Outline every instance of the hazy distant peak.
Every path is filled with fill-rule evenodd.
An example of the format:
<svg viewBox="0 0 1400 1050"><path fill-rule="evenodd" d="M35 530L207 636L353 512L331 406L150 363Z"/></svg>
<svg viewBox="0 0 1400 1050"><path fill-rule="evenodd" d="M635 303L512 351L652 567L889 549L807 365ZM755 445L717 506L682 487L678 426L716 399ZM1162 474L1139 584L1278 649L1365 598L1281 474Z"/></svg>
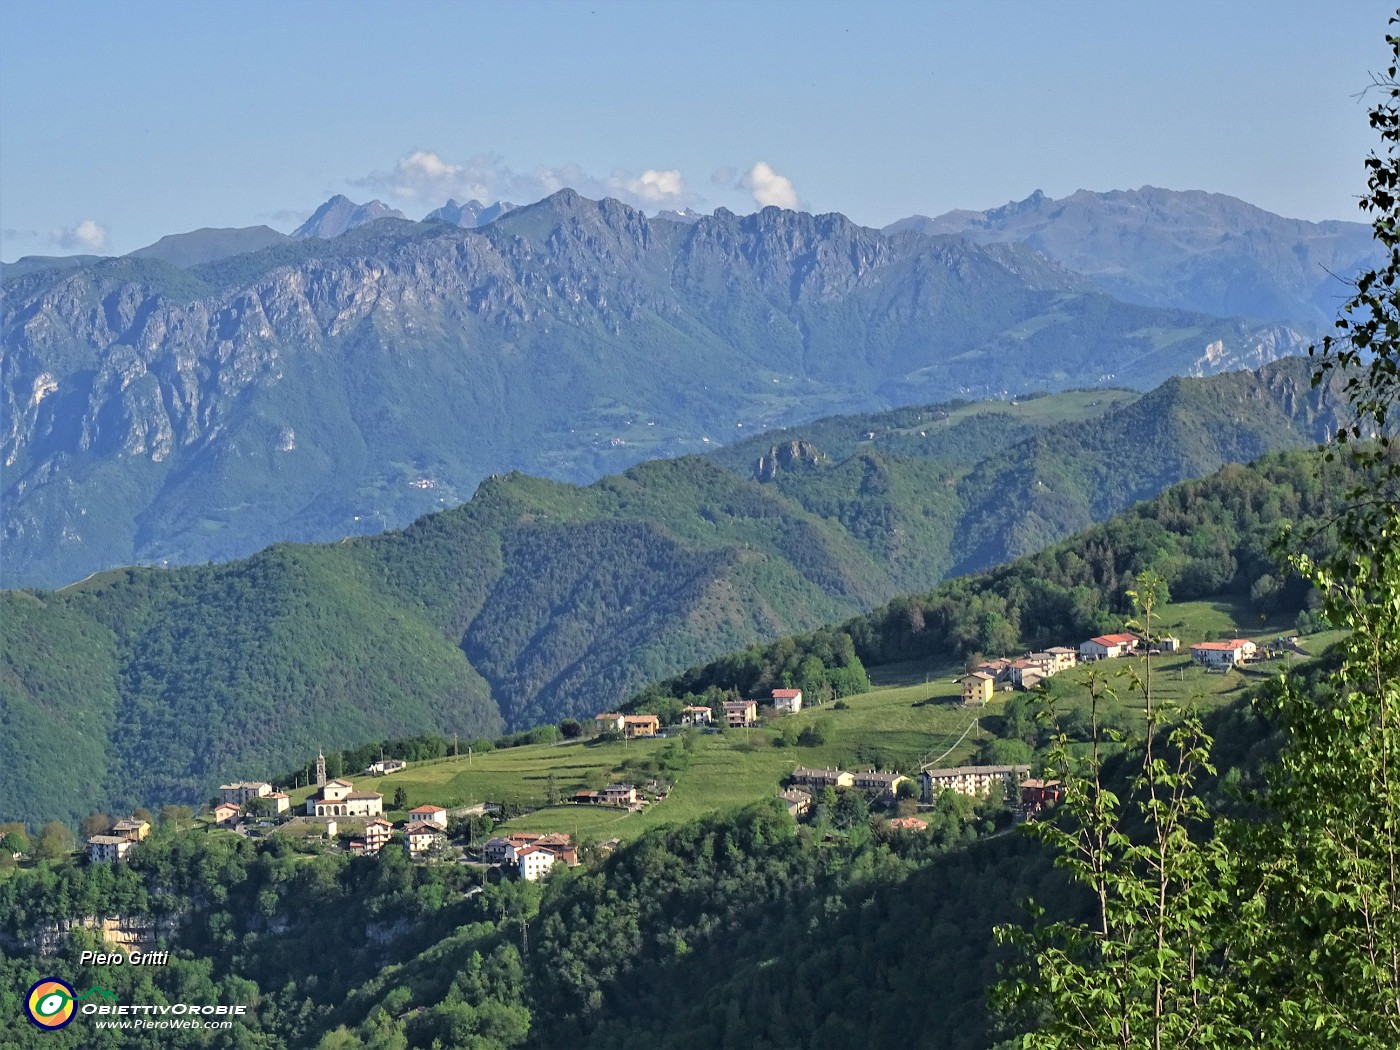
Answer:
<svg viewBox="0 0 1400 1050"><path fill-rule="evenodd" d="M362 205L355 203L343 195L337 194L320 206L307 221L293 231L291 237L329 239L340 235L349 230L383 218L406 218L403 213L376 199Z"/></svg>
<svg viewBox="0 0 1400 1050"><path fill-rule="evenodd" d="M202 228L184 233L167 235L152 244L129 253L132 258L152 258L185 268L223 259L272 246L289 240L288 236L263 225L240 228Z"/></svg>
<svg viewBox="0 0 1400 1050"><path fill-rule="evenodd" d="M1319 223L1280 216L1228 195L1197 190L1180 191L1145 185L1136 189L1103 191L1081 190L1057 200L1038 190L1026 198L984 211L952 211L933 218L912 216L885 227L886 234L908 231L959 236L979 243L1022 242L1089 278L1114 297L1142 304L1190 310L1222 316L1246 316L1318 323L1331 321L1345 292L1345 281L1377 259L1370 228L1364 224L1334 220Z"/></svg>
<svg viewBox="0 0 1400 1050"><path fill-rule="evenodd" d="M468 229L479 228L493 222L509 211L513 210L516 206L510 202L502 201L487 205L475 199L470 200L462 205L450 198L443 206L428 213L424 218L425 222L444 222Z"/></svg>

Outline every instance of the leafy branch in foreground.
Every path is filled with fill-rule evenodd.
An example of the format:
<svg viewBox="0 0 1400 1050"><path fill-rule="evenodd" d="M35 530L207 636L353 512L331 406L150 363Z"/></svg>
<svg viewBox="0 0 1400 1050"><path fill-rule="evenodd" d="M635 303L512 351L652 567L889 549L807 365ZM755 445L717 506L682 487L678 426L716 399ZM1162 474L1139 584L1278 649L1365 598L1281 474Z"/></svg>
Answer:
<svg viewBox="0 0 1400 1050"><path fill-rule="evenodd" d="M1120 734L1101 725L1100 712L1116 694L1108 678L1096 672L1090 675L1091 736L1086 756L1076 758L1063 731L1057 731L1047 756L1047 773L1063 782L1064 802L1057 814L1029 825L1030 831L1056 855L1056 864L1091 895L1090 919L999 928L998 939L1020 949L1020 958L994 995L1004 1010L1021 1012L1032 1028L1022 1046L1047 1050L1098 1047L1146 1048L1237 1045L1239 1032L1229 1024L1221 980L1226 958L1213 936L1226 895L1214 875L1225 868L1224 846L1209 834L1206 808L1197 790L1201 777L1215 775L1209 759L1212 742L1196 710L1157 703L1152 691L1150 654L1141 673L1129 671L1129 687L1144 698L1146 726L1142 739L1125 742L1132 771L1125 784L1111 775L1109 748L1122 742ZM1161 578L1143 573L1130 596L1142 619L1131 625L1150 638ZM1032 904L1032 915L1041 920L1044 914ZM1054 719L1053 706L1047 705L1046 718Z"/></svg>

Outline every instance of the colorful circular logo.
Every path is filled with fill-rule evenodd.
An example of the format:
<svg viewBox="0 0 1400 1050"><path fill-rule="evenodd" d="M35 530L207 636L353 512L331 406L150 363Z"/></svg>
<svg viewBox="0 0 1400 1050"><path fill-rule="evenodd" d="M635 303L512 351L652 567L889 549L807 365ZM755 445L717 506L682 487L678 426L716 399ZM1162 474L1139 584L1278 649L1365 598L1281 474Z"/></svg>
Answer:
<svg viewBox="0 0 1400 1050"><path fill-rule="evenodd" d="M65 981L53 978L45 978L34 984L29 991L25 1003L25 1010L31 1022L42 1029L51 1030L61 1029L70 1023L75 1013L75 989Z"/></svg>

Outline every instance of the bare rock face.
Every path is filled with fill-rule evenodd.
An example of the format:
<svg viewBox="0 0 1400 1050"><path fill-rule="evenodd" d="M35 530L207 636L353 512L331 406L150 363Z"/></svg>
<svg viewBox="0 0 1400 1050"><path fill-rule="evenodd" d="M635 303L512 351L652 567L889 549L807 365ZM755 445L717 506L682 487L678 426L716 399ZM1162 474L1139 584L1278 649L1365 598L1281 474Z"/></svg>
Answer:
<svg viewBox="0 0 1400 1050"><path fill-rule="evenodd" d="M789 471L802 466L822 466L830 461L810 442L795 440L784 444L772 447L769 452L758 459L753 472L753 479L764 483L774 480L781 471Z"/></svg>
<svg viewBox="0 0 1400 1050"><path fill-rule="evenodd" d="M475 229L360 215L351 201L328 202L313 234L182 269L156 256L26 270L6 282L0 317L0 502L1 584L51 586L127 562L186 562L242 556L275 540L329 539L393 527L466 498L486 475L515 469L584 482L651 456L698 452L740 420L780 426L836 411L1108 383L1149 388L1171 374L1224 371L1294 352L1305 340L1293 329L1131 307L1087 292L1085 280L1016 245L977 246L953 238L865 229L838 215L816 216L770 208L743 218L722 210L688 224L652 219L614 200L589 201L567 190Z"/></svg>

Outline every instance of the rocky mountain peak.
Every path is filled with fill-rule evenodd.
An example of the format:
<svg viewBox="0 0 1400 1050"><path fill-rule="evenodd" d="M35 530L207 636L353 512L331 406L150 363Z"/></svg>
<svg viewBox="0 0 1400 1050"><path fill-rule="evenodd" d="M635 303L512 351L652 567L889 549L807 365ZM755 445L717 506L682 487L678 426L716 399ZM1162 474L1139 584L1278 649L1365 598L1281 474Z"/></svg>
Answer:
<svg viewBox="0 0 1400 1050"><path fill-rule="evenodd" d="M343 195L337 194L320 206L307 221L292 232L292 237L300 239L310 238L329 239L340 235L349 230L383 218L405 218L404 214L376 199L362 205L352 201Z"/></svg>

